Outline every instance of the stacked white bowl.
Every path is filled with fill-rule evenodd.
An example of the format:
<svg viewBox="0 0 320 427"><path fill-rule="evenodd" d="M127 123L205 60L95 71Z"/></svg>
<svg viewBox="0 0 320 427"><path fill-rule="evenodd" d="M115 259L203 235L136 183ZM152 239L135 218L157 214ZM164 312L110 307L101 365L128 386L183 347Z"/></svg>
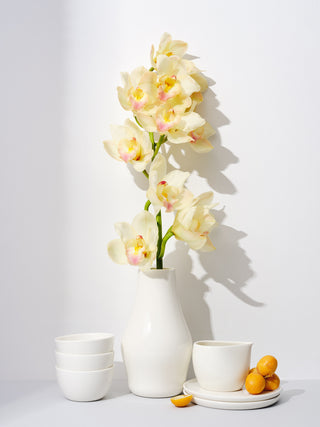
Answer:
<svg viewBox="0 0 320 427"><path fill-rule="evenodd" d="M87 333L83 334L76 334L63 336L55 338L56 371L58 383L65 397L70 400L77 401L94 401L103 398L108 392L110 388L112 379L114 354L113 350L114 336L108 333Z"/></svg>

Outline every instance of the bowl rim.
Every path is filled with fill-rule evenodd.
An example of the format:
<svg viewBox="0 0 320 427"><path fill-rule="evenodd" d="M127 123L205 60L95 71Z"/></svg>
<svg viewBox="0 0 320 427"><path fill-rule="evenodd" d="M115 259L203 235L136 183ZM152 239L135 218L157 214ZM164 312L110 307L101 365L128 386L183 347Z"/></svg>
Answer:
<svg viewBox="0 0 320 427"><path fill-rule="evenodd" d="M89 374L110 371L108 370L113 370L114 366L114 363L113 365L107 368L98 370L88 370L84 371L76 370L72 370L60 368L57 366L55 366L56 370L62 372L76 374Z"/></svg>
<svg viewBox="0 0 320 427"><path fill-rule="evenodd" d="M59 336L55 338L55 343L79 343L96 342L113 339L114 335L110 333L106 333L95 332L91 333L83 333L71 334Z"/></svg>
<svg viewBox="0 0 320 427"><path fill-rule="evenodd" d="M109 357L109 355L113 357L114 357L114 352L113 350L109 352L101 353L93 353L89 354L77 353L67 353L55 350L55 354L59 356L66 357L68 358L71 357L88 358Z"/></svg>
<svg viewBox="0 0 320 427"><path fill-rule="evenodd" d="M194 346L211 348L226 348L244 346L252 346L253 342L238 341L216 340L201 340L194 342Z"/></svg>

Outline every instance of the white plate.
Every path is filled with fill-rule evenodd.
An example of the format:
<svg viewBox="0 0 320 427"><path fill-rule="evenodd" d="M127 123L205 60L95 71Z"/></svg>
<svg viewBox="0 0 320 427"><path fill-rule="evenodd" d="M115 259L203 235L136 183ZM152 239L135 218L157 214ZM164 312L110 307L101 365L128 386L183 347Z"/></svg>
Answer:
<svg viewBox="0 0 320 427"><path fill-rule="evenodd" d="M218 409L239 410L245 410L262 408L273 405L275 403L280 399L280 394L272 399L263 400L252 402L223 402L219 401L209 400L193 397L192 402L202 406Z"/></svg>
<svg viewBox="0 0 320 427"><path fill-rule="evenodd" d="M250 394L244 389L238 391L232 392L217 392L206 390L200 387L200 386L195 378L184 383L183 389L186 394L190 394L196 397L201 399L218 401L225 402L255 402L270 399L275 397L279 395L281 391L281 387L273 391L265 391L257 395Z"/></svg>

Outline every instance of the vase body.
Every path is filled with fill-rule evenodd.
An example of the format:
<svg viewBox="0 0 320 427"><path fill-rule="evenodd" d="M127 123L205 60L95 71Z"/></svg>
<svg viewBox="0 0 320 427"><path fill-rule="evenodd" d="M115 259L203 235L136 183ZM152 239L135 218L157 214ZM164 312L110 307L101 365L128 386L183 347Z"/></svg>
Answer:
<svg viewBox="0 0 320 427"><path fill-rule="evenodd" d="M176 289L175 269L151 269L146 271L139 271L137 293L134 308L128 325L122 340L122 355L127 371L129 388L134 394L145 397L167 397L179 394L182 390L183 384L186 378L192 350L192 339L184 317Z"/></svg>

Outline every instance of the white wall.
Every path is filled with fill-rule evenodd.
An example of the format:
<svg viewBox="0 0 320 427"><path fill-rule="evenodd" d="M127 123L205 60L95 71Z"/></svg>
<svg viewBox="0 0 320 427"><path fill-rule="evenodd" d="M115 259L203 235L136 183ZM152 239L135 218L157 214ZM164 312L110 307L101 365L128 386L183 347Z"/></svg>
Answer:
<svg viewBox="0 0 320 427"><path fill-rule="evenodd" d="M216 148L207 156L178 157L182 169L195 168L189 187L199 193L214 188L219 204L216 215L221 225L211 234L217 249L214 253L199 256L182 245L170 240L166 266L176 266L183 308L194 338L247 339L255 342L253 360L269 353L278 356L280 377L320 378L319 358L320 346L315 328L319 323L319 225L320 209L318 193L320 149L319 104L319 3L312 1L164 1L153 3L147 0L123 1L14 1L1 2L1 116L3 123L1 127L1 257L2 273L0 325L1 330L0 379L53 378L53 337L59 334L86 331L110 331L116 334L116 359L120 361L120 340L133 304L136 269L113 264L106 254L106 243L115 237L113 222L130 219L144 206L145 194L135 183L130 172L105 154L101 141L109 136L109 123L120 123L128 116L117 102L116 87L120 82L119 73L141 64L148 66L150 44L157 43L164 30L189 43L189 53L199 57L197 63L216 83L207 94L202 112L218 131L213 141Z"/></svg>

